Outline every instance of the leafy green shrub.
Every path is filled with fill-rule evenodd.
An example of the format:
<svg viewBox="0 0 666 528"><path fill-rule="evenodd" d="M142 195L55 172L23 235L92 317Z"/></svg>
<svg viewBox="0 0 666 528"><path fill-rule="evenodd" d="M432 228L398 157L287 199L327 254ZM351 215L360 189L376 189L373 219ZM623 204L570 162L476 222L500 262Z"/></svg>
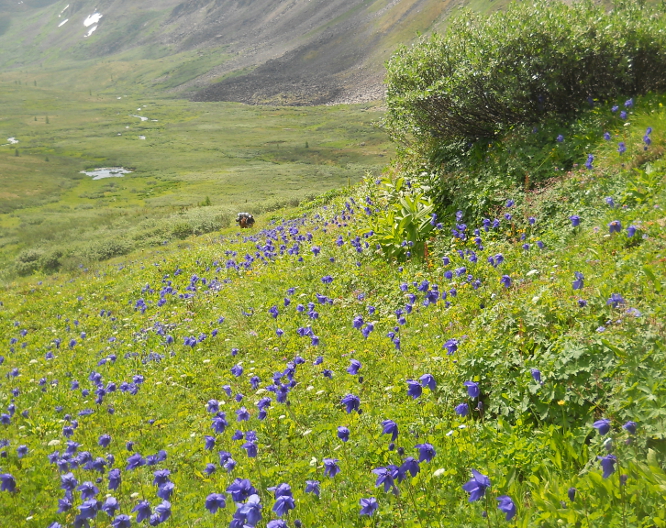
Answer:
<svg viewBox="0 0 666 528"><path fill-rule="evenodd" d="M446 35L435 34L412 48L404 47L392 58L387 67L388 132L396 139L403 140L413 137L422 142L465 140L494 136L518 124L537 123L547 115L571 115L591 98L606 101L622 95L637 95L666 89L666 40L664 8L647 6L635 1L619 2L609 11L590 2L563 3L540 0L533 3L513 3L507 10L485 18L468 11L453 20Z"/></svg>
<svg viewBox="0 0 666 528"><path fill-rule="evenodd" d="M43 251L36 249L28 249L23 251L16 257L15 264L16 273L23 276L31 274L39 268L39 261L42 256L43 258Z"/></svg>
<svg viewBox="0 0 666 528"><path fill-rule="evenodd" d="M381 200L386 209L370 216L367 227L361 230L362 234L374 233L374 241L381 246L382 252L390 259L404 260L408 256L412 254L416 257L420 258L424 256L426 249L426 243L434 228L433 215L434 206L427 194L430 189L415 180L408 180L403 177L399 177L394 180L388 178L382 179L383 190Z"/></svg>
<svg viewBox="0 0 666 528"><path fill-rule="evenodd" d="M56 271L60 268L62 264L61 260L64 254L60 249L54 249L44 253L39 259L38 262L39 266L43 271L48 272L52 272Z"/></svg>
<svg viewBox="0 0 666 528"><path fill-rule="evenodd" d="M173 236L179 239L183 239L186 238L192 234L192 229L188 222L180 220L172 224L171 233L172 231Z"/></svg>
<svg viewBox="0 0 666 528"><path fill-rule="evenodd" d="M127 254L133 249L133 245L129 240L123 239L108 239L92 242L86 245L79 251L80 256L89 261L100 261Z"/></svg>

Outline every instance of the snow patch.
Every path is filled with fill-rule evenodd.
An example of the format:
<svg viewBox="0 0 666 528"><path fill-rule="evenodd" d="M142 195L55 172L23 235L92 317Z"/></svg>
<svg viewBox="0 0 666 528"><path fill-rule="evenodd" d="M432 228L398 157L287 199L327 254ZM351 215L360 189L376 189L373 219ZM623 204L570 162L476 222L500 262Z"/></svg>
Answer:
<svg viewBox="0 0 666 528"><path fill-rule="evenodd" d="M89 27L93 25L96 25L102 17L102 16L104 16L99 13L94 13L86 18L83 23L85 27Z"/></svg>
<svg viewBox="0 0 666 528"><path fill-rule="evenodd" d="M10 143L8 144L16 144L20 142L14 137L11 137L6 140Z"/></svg>
<svg viewBox="0 0 666 528"><path fill-rule="evenodd" d="M147 121L148 121L149 118L137 115L131 115L131 117L133 117L141 119L142 122Z"/></svg>
<svg viewBox="0 0 666 528"><path fill-rule="evenodd" d="M61 27L67 23L69 19L66 19L64 20L58 24L58 27Z"/></svg>
<svg viewBox="0 0 666 528"><path fill-rule="evenodd" d="M84 35L84 38L86 38L92 35L95 30L96 30L98 26L96 25L92 27L91 27L86 35Z"/></svg>
<svg viewBox="0 0 666 528"><path fill-rule="evenodd" d="M59 15L59 18L70 6L69 4L63 8Z"/></svg>

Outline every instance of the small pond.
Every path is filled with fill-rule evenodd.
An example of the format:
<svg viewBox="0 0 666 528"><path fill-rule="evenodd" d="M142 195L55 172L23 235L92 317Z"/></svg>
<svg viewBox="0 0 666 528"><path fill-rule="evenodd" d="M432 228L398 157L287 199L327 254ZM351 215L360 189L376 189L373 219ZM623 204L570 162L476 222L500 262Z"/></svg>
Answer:
<svg viewBox="0 0 666 528"><path fill-rule="evenodd" d="M97 168L93 170L85 171L81 171L81 173L91 176L93 180L98 180L113 177L122 177L126 174L133 172L121 167L112 167L110 168Z"/></svg>

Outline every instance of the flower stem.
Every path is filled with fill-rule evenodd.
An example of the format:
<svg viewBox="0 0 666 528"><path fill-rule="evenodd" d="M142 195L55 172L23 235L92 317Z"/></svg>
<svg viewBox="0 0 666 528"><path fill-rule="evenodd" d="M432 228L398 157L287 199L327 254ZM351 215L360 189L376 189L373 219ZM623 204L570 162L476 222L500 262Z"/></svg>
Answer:
<svg viewBox="0 0 666 528"><path fill-rule="evenodd" d="M426 525L424 523L422 519L420 511L415 500L415 499L412 488L411 482L408 482L408 490L413 506L419 520L419 523L422 528L425 528Z"/></svg>

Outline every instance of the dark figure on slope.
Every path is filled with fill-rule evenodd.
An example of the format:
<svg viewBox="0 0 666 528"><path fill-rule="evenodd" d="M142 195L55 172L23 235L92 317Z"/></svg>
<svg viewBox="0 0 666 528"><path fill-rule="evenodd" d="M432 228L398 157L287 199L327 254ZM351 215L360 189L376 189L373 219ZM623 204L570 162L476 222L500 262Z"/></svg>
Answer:
<svg viewBox="0 0 666 528"><path fill-rule="evenodd" d="M244 212L242 212L237 214L236 223L242 228L249 228L253 226L255 222L255 220L251 214Z"/></svg>

